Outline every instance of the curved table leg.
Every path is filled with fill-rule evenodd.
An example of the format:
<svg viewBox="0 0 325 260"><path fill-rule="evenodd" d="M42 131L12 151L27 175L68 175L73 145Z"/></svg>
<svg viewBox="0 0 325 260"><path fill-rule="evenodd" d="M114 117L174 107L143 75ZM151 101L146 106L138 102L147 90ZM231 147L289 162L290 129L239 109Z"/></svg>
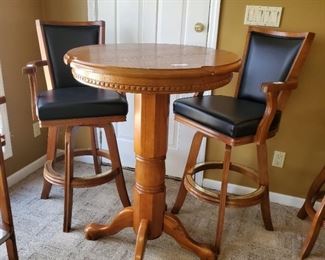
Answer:
<svg viewBox="0 0 325 260"><path fill-rule="evenodd" d="M133 225L133 212L134 212L132 207L126 207L128 208L124 208L120 213L119 212L110 224L106 224L102 225L93 223L86 226L85 231L85 235L86 239L91 240L95 240L103 236L108 235L113 235L125 228L134 226Z"/></svg>
<svg viewBox="0 0 325 260"><path fill-rule="evenodd" d="M135 259L138 260L142 260L144 255L145 249L146 244L148 236L149 222L147 219L142 219L140 223L138 231L136 240L135 253Z"/></svg>
<svg viewBox="0 0 325 260"><path fill-rule="evenodd" d="M211 248L203 244L199 243L195 241L189 236L184 227L180 221L177 217L171 214L165 213L164 220L164 232L174 238L182 247L187 249L191 251L200 257L201 260L211 260L216 259L216 257Z"/></svg>

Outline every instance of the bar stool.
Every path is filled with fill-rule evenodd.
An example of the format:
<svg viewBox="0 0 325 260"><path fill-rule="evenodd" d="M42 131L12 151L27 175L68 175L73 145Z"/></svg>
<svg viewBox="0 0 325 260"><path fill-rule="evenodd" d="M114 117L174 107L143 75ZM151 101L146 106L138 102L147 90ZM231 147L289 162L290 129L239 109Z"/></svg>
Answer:
<svg viewBox="0 0 325 260"><path fill-rule="evenodd" d="M125 96L114 91L89 87L80 83L73 78L70 68L65 65L63 59L64 54L70 49L86 45L103 44L104 40L105 25L104 21L88 22L58 22L37 20L36 25L42 60L30 62L23 68L23 72L28 75L30 86L32 114L34 120L38 120L41 127L48 127L47 161L44 166L44 183L41 198L46 200L49 196L52 184L64 186L64 211L63 232L69 232L71 228L71 222L73 198L73 188L83 188L97 186L115 180L119 196L124 207L129 206L130 202L125 185L114 128L111 123L125 121L128 110L128 104ZM73 156L92 155L96 175L88 175L80 177L74 176L73 169ZM72 142L73 129L79 127L88 127L90 131L91 148L74 150ZM64 130L65 136L64 153L65 166L63 175L55 170L54 164L57 159L56 154L59 129ZM98 148L95 127L104 127L109 151ZM47 91L39 92L36 73L38 68L43 68L47 86ZM102 173L98 157L105 157L111 161L111 170Z"/></svg>
<svg viewBox="0 0 325 260"><path fill-rule="evenodd" d="M279 129L281 117L287 100L290 94L298 85L298 76L315 35L309 32L303 33L283 32L265 28L255 27L250 27L248 31L242 66L239 73L236 92L234 97L218 95L211 95L205 96L201 93L196 93L193 97L177 99L174 103L175 120L196 130L189 153L182 181L172 212L176 214L181 208L188 193L199 199L219 206L218 218L216 231L215 248L216 254L220 252L221 239L223 230L226 207L247 207L260 204L264 225L267 230L274 230L271 218L269 194L269 182L267 160L267 140L275 136ZM223 161L196 163L200 147L203 138L212 138L223 144L225 149ZM232 148L247 144L255 144L256 148L258 169L254 169L231 161ZM237 172L256 183L256 190L248 194L240 195L227 193L230 172ZM219 169L222 173L220 192L214 192L199 185L193 180L196 173L210 169Z"/></svg>

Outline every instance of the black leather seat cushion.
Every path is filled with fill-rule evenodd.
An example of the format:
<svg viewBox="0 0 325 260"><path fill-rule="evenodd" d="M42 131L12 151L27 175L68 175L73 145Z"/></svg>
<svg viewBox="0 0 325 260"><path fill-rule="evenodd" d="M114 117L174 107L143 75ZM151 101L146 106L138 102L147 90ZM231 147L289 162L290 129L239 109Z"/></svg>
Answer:
<svg viewBox="0 0 325 260"><path fill-rule="evenodd" d="M68 88L54 89L49 91L45 91L39 94L37 103L38 113L40 120L48 120L67 119L105 116L126 115L128 111L128 105L125 97L113 91L88 87L72 87Z"/></svg>
<svg viewBox="0 0 325 260"><path fill-rule="evenodd" d="M241 137L255 134L258 126L265 110L265 104L226 96L215 96L210 96L185 98L180 98L173 103L174 113L181 115L205 126L231 137ZM276 129L279 124L282 112L278 111L277 112L271 126L271 130Z"/></svg>

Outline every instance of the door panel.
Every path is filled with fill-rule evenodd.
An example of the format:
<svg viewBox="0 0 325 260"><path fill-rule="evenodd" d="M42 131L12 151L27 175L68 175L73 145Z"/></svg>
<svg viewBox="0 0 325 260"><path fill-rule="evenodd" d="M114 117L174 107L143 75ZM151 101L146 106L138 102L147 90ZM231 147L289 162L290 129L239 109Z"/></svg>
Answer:
<svg viewBox="0 0 325 260"><path fill-rule="evenodd" d="M121 1L118 1L116 5L116 15L117 13L116 19L117 43L134 43L139 41L138 37L139 33L139 25L138 20L139 14L139 10L138 6L140 1L132 0L125 0Z"/></svg>
<svg viewBox="0 0 325 260"><path fill-rule="evenodd" d="M159 1L158 8L157 34L157 43L163 43L178 44L182 43L183 33L182 27L183 13L183 0L175 0L173 1Z"/></svg>
<svg viewBox="0 0 325 260"><path fill-rule="evenodd" d="M146 1L140 1L139 8L139 42L146 43L152 43L156 42L157 34L157 26L156 28L157 20L157 12L158 0L148 0Z"/></svg>
<svg viewBox="0 0 325 260"><path fill-rule="evenodd" d="M107 23L105 24L106 28L105 35L106 43L116 43L117 39L116 38L117 31L116 30L116 0L102 0L94 1L96 0L91 0L91 2L95 2L91 5L94 10L91 14L92 15L87 15L89 16L94 20L103 20ZM89 0L88 2L88 12L90 11ZM95 13L94 16L92 13Z"/></svg>

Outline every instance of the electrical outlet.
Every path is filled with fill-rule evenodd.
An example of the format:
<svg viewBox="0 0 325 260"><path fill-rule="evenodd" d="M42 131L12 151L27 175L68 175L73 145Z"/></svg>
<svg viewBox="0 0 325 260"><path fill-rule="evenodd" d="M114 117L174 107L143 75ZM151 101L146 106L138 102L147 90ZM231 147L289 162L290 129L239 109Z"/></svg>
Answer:
<svg viewBox="0 0 325 260"><path fill-rule="evenodd" d="M272 166L276 167L283 168L286 153L284 152L278 151L274 151L273 159L272 162Z"/></svg>
<svg viewBox="0 0 325 260"><path fill-rule="evenodd" d="M34 136L35 138L41 134L39 123L38 121L36 122L34 122L33 125L33 130Z"/></svg>

